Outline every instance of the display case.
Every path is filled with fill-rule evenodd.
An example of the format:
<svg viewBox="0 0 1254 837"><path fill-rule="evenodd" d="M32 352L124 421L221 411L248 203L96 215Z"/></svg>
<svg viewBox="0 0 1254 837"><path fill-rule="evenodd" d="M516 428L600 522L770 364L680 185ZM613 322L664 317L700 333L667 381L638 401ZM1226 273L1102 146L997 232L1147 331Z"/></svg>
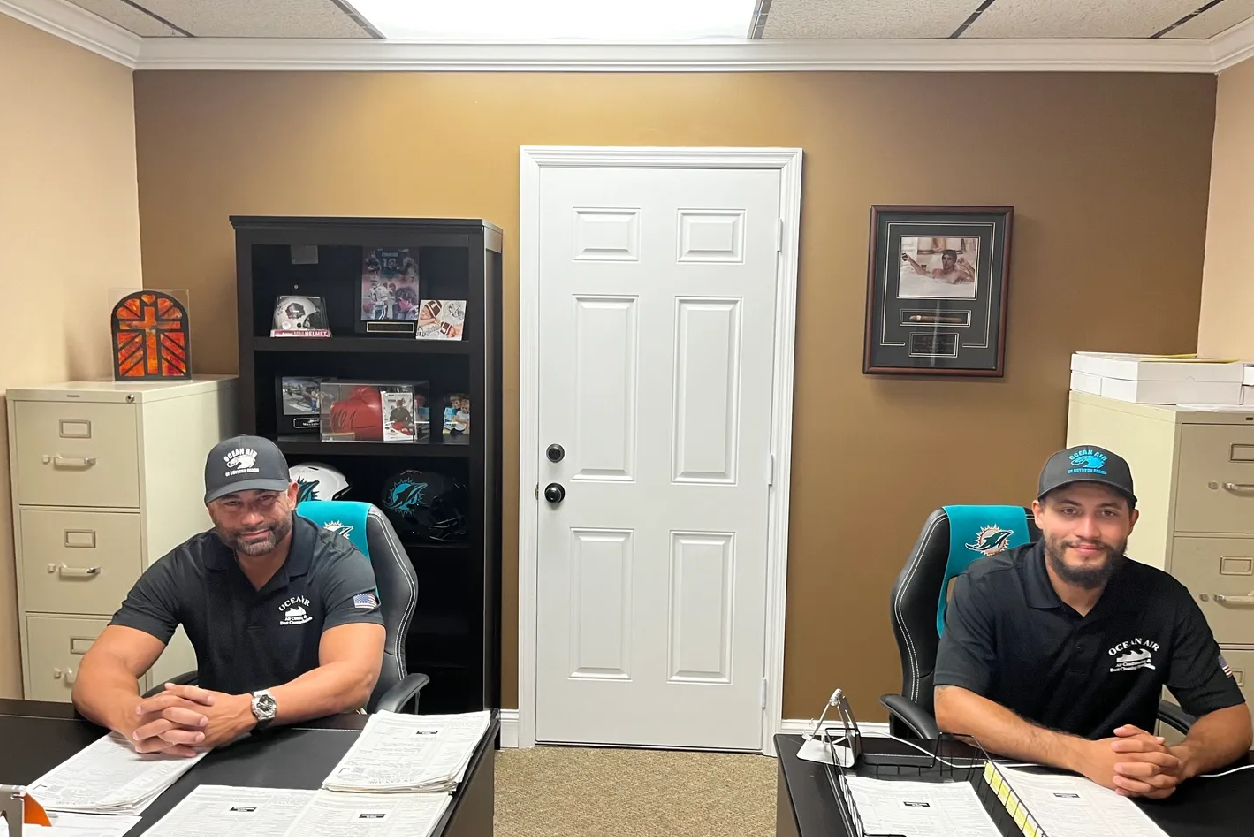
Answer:
<svg viewBox="0 0 1254 837"><path fill-rule="evenodd" d="M292 466L314 463L340 471L350 487L339 499L373 503L390 516L420 580L417 605L406 641L408 669L432 678L422 695L421 712L435 714L499 707L501 528L501 230L482 220L399 218L237 217L231 219L236 233L240 363L239 424L242 431L275 439ZM320 330L272 337L277 312L300 298L317 300ZM440 340L421 332L423 302L440 300L439 310L448 310L447 300L459 302L460 329L445 327ZM445 433L445 405L454 402L464 414L453 413L454 432ZM472 404L474 432L468 432Z"/></svg>

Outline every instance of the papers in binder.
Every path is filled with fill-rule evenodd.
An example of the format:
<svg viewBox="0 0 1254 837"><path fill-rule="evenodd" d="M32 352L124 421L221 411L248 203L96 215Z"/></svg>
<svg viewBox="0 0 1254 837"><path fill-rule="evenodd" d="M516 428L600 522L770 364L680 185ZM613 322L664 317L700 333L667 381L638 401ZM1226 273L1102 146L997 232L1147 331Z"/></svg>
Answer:
<svg viewBox="0 0 1254 837"><path fill-rule="evenodd" d="M964 837L1000 837L1000 833L977 796L974 786L968 782L943 783L889 780L852 776L845 780L865 834L903 835L907 837L949 837L960 834Z"/></svg>
<svg viewBox="0 0 1254 837"><path fill-rule="evenodd" d="M457 715L420 716L381 712L371 716L358 739L324 781L322 787L330 791L367 792L452 792L463 779L474 751L486 732L490 721L490 712L482 711Z"/></svg>
<svg viewBox="0 0 1254 837"><path fill-rule="evenodd" d="M451 801L449 794L336 794L325 791L272 789L211 785L198 787L148 830L145 837L307 837L426 837L433 832Z"/></svg>
<svg viewBox="0 0 1254 837"><path fill-rule="evenodd" d="M138 815L162 793L198 762L204 756L183 757L137 753L124 738L115 734L108 734L98 739L29 785L29 791L48 811L73 813Z"/></svg>
<svg viewBox="0 0 1254 837"><path fill-rule="evenodd" d="M1168 837L1133 801L1082 777L1069 775L1033 773L1025 770L1001 767L999 771L1009 789L1037 826L1031 831L1051 837Z"/></svg>

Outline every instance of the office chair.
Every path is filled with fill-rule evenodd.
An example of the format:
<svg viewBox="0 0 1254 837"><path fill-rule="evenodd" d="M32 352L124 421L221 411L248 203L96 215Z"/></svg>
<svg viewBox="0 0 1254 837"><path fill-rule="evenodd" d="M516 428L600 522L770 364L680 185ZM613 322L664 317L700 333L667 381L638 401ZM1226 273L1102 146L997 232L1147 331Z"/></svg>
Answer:
<svg viewBox="0 0 1254 837"><path fill-rule="evenodd" d="M381 510L369 503L337 501L305 501L297 506L296 513L323 528L339 532L350 540L370 560L374 570L386 634L383 660L379 677L366 709L369 714L382 711L400 712L408 708L416 715L421 689L430 681L427 675L407 672L405 645L406 637L416 606L418 586L416 572L391 523ZM189 671L165 681L148 692L145 698L164 691L164 683L196 684L197 671Z"/></svg>
<svg viewBox="0 0 1254 837"><path fill-rule="evenodd" d="M934 715L933 678L949 583L973 561L984 556L986 551L1013 547L1038 540L1041 534L1028 507L991 505L985 506L947 506L931 512L893 587L890 602L893 629L901 660L902 685L900 694L883 694L879 700L890 711L890 733L901 738L937 739L940 734ZM1194 719L1173 703L1161 700L1158 719L1186 735Z"/></svg>

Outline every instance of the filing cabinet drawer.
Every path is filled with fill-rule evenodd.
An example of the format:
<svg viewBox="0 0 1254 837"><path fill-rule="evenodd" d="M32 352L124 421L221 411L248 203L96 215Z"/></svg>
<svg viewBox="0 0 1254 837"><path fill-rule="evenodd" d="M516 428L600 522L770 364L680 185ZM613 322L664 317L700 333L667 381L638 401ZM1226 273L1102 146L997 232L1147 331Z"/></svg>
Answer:
<svg viewBox="0 0 1254 837"><path fill-rule="evenodd" d="M142 571L141 552L141 523L139 514L122 512L93 512L25 507L20 509L20 532L25 608L29 611L92 615L112 615L118 608Z"/></svg>
<svg viewBox="0 0 1254 837"><path fill-rule="evenodd" d="M26 688L26 699L66 702L70 700L72 687L84 654L108 624L109 619L41 616L28 616L26 620L27 634L27 651L30 675Z"/></svg>
<svg viewBox="0 0 1254 837"><path fill-rule="evenodd" d="M1254 426L1218 425L1184 425L1181 429L1178 460L1179 469L1176 487L1175 531L1182 532L1254 533Z"/></svg>
<svg viewBox="0 0 1254 837"><path fill-rule="evenodd" d="M136 412L132 406L123 404L48 402L17 402L15 406L15 461L12 466L17 472L17 503L24 505L84 506L137 508L139 504L139 474Z"/></svg>
<svg viewBox="0 0 1254 837"><path fill-rule="evenodd" d="M1171 574L1187 587L1200 607L1218 643L1254 644L1254 538L1202 538L1178 537L1173 540Z"/></svg>

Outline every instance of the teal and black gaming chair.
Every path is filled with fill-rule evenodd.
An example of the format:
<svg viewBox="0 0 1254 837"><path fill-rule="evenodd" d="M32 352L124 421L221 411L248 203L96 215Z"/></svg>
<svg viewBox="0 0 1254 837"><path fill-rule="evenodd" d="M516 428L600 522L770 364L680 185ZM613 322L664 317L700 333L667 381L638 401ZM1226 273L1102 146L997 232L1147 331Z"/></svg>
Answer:
<svg viewBox="0 0 1254 837"><path fill-rule="evenodd" d="M405 645L407 634L416 608L418 587L416 572L390 521L378 508L368 503L337 501L305 501L297 506L296 513L323 528L337 532L346 537L370 560L374 573L386 634L383 661L379 677L366 709L369 713L384 711L417 713L420 691L429 681L428 675L407 672ZM149 691L149 696L163 691L164 683L195 684L197 671L189 671L166 681Z"/></svg>
<svg viewBox="0 0 1254 837"><path fill-rule="evenodd" d="M933 678L938 647L943 628L950 582L974 561L986 555L1038 540L1041 534L1030 509L1019 506L983 505L953 505L934 510L929 516L894 585L891 597L892 625L902 663L902 693L881 695L880 701L890 711L890 731L896 737L934 739L939 737L933 702ZM1186 734L1193 720L1172 702L1160 702L1159 720Z"/></svg>

